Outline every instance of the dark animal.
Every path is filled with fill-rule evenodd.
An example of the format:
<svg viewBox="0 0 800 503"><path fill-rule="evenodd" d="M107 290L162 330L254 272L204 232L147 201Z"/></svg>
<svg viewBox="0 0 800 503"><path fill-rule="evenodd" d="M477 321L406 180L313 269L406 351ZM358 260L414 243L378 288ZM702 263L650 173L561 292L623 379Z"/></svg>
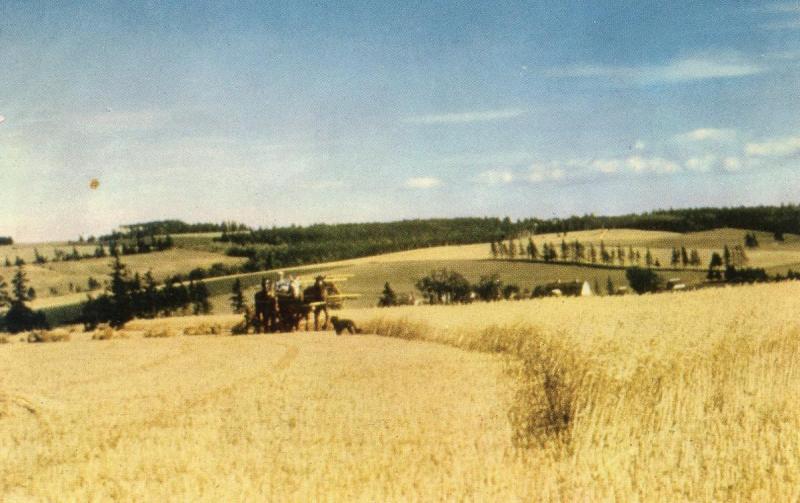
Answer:
<svg viewBox="0 0 800 503"><path fill-rule="evenodd" d="M341 319L336 316L332 316L330 320L334 328L336 335L340 335L346 331L352 334L361 333L361 331L355 324L352 320L348 319Z"/></svg>
<svg viewBox="0 0 800 503"><path fill-rule="evenodd" d="M320 314L324 312L325 316L325 321L322 328L326 330L329 319L329 315L327 303L328 297L328 290L329 286L325 283L323 276L318 276L315 281L315 284L304 290L303 295L305 302L322 302L322 304L314 306L313 310L314 320L314 329L315 331L319 330L319 322Z"/></svg>

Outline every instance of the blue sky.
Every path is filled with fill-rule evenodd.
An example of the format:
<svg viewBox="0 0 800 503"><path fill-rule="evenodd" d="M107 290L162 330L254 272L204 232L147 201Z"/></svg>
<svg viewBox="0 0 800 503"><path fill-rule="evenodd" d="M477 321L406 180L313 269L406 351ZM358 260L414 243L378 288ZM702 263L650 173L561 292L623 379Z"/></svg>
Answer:
<svg viewBox="0 0 800 503"><path fill-rule="evenodd" d="M797 202L800 167L800 2L536 2L332 2L213 2L0 2L0 235L12 235L19 241L58 239L105 232L122 223L167 218L201 221L239 220L255 226L447 216L564 216L575 213L613 214L669 207ZM97 190L88 188L93 177L101 182Z"/></svg>

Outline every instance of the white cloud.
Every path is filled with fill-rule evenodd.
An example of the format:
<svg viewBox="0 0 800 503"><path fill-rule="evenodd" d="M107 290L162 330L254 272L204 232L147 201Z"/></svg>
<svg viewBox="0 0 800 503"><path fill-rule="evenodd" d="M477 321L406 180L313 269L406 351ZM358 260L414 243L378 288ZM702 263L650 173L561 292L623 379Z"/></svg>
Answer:
<svg viewBox="0 0 800 503"><path fill-rule="evenodd" d="M3 123L5 121L5 117L2 115L0 115L0 123Z"/></svg>
<svg viewBox="0 0 800 503"><path fill-rule="evenodd" d="M522 110L516 109L502 109L496 110L454 113L424 115L405 118L403 122L411 124L452 124L482 122L510 119L518 117L526 113Z"/></svg>
<svg viewBox="0 0 800 503"><path fill-rule="evenodd" d="M529 174L525 178L530 182L535 183L560 181L566 178L566 173L556 161L544 164L536 164L532 166Z"/></svg>
<svg viewBox="0 0 800 503"><path fill-rule="evenodd" d="M625 66L593 65L579 65L549 70L548 75L556 77L571 77L602 78L611 79L623 84L644 85L685 82L699 80L739 77L757 74L765 72L766 68L747 60L737 54L725 54L721 55L701 55L674 59L666 63L659 65Z"/></svg>
<svg viewBox="0 0 800 503"><path fill-rule="evenodd" d="M639 156L631 156L626 161L626 166L635 173L649 173L647 172L662 174L679 172L680 168L678 164L672 161L659 157L647 158Z"/></svg>
<svg viewBox="0 0 800 503"><path fill-rule="evenodd" d="M634 149L640 151L645 149L646 147L646 143L641 140L637 140L634 145Z"/></svg>
<svg viewBox="0 0 800 503"><path fill-rule="evenodd" d="M727 171L739 171L742 167L742 161L738 157L734 157L730 156L731 157L726 157L723 161L723 168Z"/></svg>
<svg viewBox="0 0 800 503"><path fill-rule="evenodd" d="M716 156L708 153L707 155L691 157L685 163L686 168L691 171L703 172L707 172L713 169L717 164L718 160Z"/></svg>
<svg viewBox="0 0 800 503"><path fill-rule="evenodd" d="M736 131L732 129L716 128L700 128L684 133L675 136L675 139L682 142L697 142L710 141L723 142L733 140L736 136Z"/></svg>
<svg viewBox="0 0 800 503"><path fill-rule="evenodd" d="M748 156L759 157L788 157L800 154L800 136L788 137L774 139L759 143L748 143L745 148L745 151Z"/></svg>
<svg viewBox="0 0 800 503"><path fill-rule="evenodd" d="M620 171L623 167L623 163L618 159L599 159L591 162L591 168L602 173L609 174L615 173Z"/></svg>
<svg viewBox="0 0 800 503"><path fill-rule="evenodd" d="M428 189L433 188L438 186L442 183L440 179L433 177L413 177L408 179L407 179L405 183L406 187L420 189Z"/></svg>
<svg viewBox="0 0 800 503"><path fill-rule="evenodd" d="M479 181L491 185L495 185L512 183L515 178L514 174L510 171L506 170L488 170L481 173L478 177Z"/></svg>

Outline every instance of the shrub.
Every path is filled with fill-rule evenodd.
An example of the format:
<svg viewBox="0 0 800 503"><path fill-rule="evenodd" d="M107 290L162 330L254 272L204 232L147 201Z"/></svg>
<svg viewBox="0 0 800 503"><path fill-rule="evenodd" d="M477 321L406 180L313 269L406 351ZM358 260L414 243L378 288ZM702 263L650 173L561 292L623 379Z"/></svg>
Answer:
<svg viewBox="0 0 800 503"><path fill-rule="evenodd" d="M188 336L207 335L221 335L223 331L222 326L215 323L211 324L202 323L198 324L200 325L184 327L183 334Z"/></svg>
<svg viewBox="0 0 800 503"><path fill-rule="evenodd" d="M50 331L39 330L35 330L29 333L27 337L27 342L32 343L62 342L70 340L70 334L64 330L59 329Z"/></svg>
<svg viewBox="0 0 800 503"><path fill-rule="evenodd" d="M117 331L107 324L103 324L98 327L95 332L92 336L92 340L109 340L119 338L125 338L128 336L123 332Z"/></svg>
<svg viewBox="0 0 800 503"><path fill-rule="evenodd" d="M145 331L144 336L146 338L164 338L173 337L177 335L175 331L168 327L162 327L158 328L152 328Z"/></svg>
<svg viewBox="0 0 800 503"><path fill-rule="evenodd" d="M649 292L655 292L661 289L663 285L663 280L660 276L650 269L646 269L637 267L632 267L627 269L626 270L626 277L632 289L638 293L641 294Z"/></svg>

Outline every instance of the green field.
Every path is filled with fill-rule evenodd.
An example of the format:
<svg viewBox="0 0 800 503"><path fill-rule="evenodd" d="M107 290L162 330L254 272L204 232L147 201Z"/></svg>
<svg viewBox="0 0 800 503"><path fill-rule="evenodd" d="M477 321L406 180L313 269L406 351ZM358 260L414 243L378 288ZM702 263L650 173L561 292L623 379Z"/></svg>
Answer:
<svg viewBox="0 0 800 503"><path fill-rule="evenodd" d="M415 293L414 283L433 269L446 268L459 272L474 283L483 275L497 274L504 282L517 285L523 290L554 281L587 281L604 293L608 278L617 286L625 286L624 268L552 263L532 263L525 260L491 260L488 243L470 245L433 247L285 269L286 273L296 273L308 279L318 274L348 276L348 280L338 286L343 292L359 294L360 298L348 301L348 307L370 307L376 304L385 282L389 282L397 293ZM731 247L742 244L746 230L724 228L712 231L684 234L666 232L614 229L538 235L533 238L540 249L546 242L560 247L561 241L598 245L602 241L609 248L620 246L627 250L632 247L643 255L648 248L662 264L661 274L665 279L678 278L689 285L704 281L706 265L712 253L727 245ZM79 304L85 300L88 277L106 282L110 258L66 262L49 262L43 265L27 264L26 273L38 296L32 307L45 310L51 322L57 323L74 317L79 311ZM225 256L226 244L212 241L219 233L199 233L174 236L176 248L162 252L122 257L131 272L143 274L150 270L159 281L176 274L185 274L197 267L207 268L215 263L240 264L244 259ZM749 266L766 268L770 274L785 273L789 268L800 269L800 236L787 234L784 242L776 242L770 233L756 232L761 247L747 250ZM270 271L206 279L215 313L229 312L228 299L234 280L239 277L250 299L263 276L275 276L277 271ZM703 266L682 270L667 270L672 248L682 246L699 251ZM20 256L31 262L35 246L44 256L51 256L54 247L70 251L72 246L61 243L45 243L34 245L0 246L0 255ZM16 268L0 267L0 275L10 280ZM89 252L92 247L79 247L80 252ZM527 244L527 237L522 237L517 244Z"/></svg>

